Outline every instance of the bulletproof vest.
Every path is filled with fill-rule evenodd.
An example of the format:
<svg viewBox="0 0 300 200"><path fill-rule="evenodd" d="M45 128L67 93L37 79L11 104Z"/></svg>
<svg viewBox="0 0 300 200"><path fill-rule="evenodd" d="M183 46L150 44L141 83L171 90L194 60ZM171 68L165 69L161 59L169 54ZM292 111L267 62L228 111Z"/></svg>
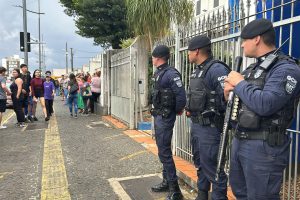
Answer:
<svg viewBox="0 0 300 200"><path fill-rule="evenodd" d="M220 100L217 95L216 91L212 90L209 89L206 84L204 79L207 72L213 64L218 63L220 63L227 67L230 70L228 66L224 63L220 61L216 60L211 60L202 68L198 74L195 74L191 76L190 80L190 84L188 92L188 96L187 109L192 112L197 114L198 115L203 115L204 113L209 115L214 114L220 110Z"/></svg>
<svg viewBox="0 0 300 200"><path fill-rule="evenodd" d="M263 117L258 115L252 111L251 111L242 101L238 107L238 113L237 120L239 128L244 128L255 131L262 130L271 130L275 132L279 132L284 133L285 131L290 125L292 121L294 112L297 107L298 102L300 98L295 98L297 99L292 99L285 104L280 110L268 117ZM261 89L263 89L265 82L266 76L269 70L276 65L280 65L279 61L280 62L285 61L296 63L289 56L283 55L279 55L276 63L266 69L261 68L255 64L250 65L243 73L246 81L257 86Z"/></svg>
<svg viewBox="0 0 300 200"><path fill-rule="evenodd" d="M162 88L160 84L160 82L165 73L169 70L173 70L169 66L165 68L164 67L163 71L155 75L154 74L153 81L154 81L153 86L151 97L152 101L151 101L154 107L154 109L159 110L167 110L170 112L175 106L175 96L172 91L171 88Z"/></svg>

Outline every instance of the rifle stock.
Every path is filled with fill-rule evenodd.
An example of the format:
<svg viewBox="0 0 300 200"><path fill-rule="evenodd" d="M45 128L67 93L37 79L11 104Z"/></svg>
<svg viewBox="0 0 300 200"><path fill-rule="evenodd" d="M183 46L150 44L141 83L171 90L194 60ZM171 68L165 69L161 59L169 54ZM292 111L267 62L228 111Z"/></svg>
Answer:
<svg viewBox="0 0 300 200"><path fill-rule="evenodd" d="M232 90L229 94L225 115L223 129L221 136L218 154L217 164L217 168L216 172L215 179L217 182L219 180L219 176L221 171L224 167L225 162L224 161L226 153L227 140L229 128L230 119L232 111L234 95L233 91ZM243 58L241 56L237 56L235 59L235 69L239 72L241 67L242 61Z"/></svg>

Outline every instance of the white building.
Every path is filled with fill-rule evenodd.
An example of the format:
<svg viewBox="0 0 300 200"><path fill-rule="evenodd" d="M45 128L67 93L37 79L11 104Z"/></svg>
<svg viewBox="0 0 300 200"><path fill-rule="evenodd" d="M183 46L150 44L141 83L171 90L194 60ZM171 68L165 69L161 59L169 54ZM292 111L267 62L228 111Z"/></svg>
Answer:
<svg viewBox="0 0 300 200"><path fill-rule="evenodd" d="M228 0L194 0L195 10L195 16L198 16L203 15L219 7L228 6Z"/></svg>
<svg viewBox="0 0 300 200"><path fill-rule="evenodd" d="M90 71L90 67L89 64L84 64L82 67L82 72L84 72L85 73Z"/></svg>
<svg viewBox="0 0 300 200"><path fill-rule="evenodd" d="M52 69L52 76L54 76L58 77L62 75L66 75L67 73L66 74L66 69Z"/></svg>
<svg viewBox="0 0 300 200"><path fill-rule="evenodd" d="M12 72L14 68L19 68L20 66L20 64L24 63L24 59L20 58L19 55L12 55L14 56L7 57L3 59L2 60L2 66L6 68L7 69L8 77L11 77L12 76Z"/></svg>

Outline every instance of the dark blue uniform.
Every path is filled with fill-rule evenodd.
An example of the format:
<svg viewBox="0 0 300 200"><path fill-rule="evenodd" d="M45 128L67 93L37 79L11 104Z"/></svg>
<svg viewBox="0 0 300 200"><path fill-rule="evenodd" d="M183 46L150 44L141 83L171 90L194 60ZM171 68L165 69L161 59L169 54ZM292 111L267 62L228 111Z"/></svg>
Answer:
<svg viewBox="0 0 300 200"><path fill-rule="evenodd" d="M245 80L242 81L235 87L234 92L240 99L241 103L246 106L249 111L254 113L260 118L260 125L255 129L248 129L252 126L256 126L256 123L243 123L240 115L235 138L233 138L230 173L230 183L234 194L238 200L280 200L279 193L282 181L283 171L288 164L288 160L290 139L284 133L293 116L293 106L300 93L300 67L290 60L284 59L280 59L267 70L262 85L256 85L246 80L252 77L252 80L257 80L263 71L258 70L258 67L264 58L264 56L245 73ZM278 132L281 139L277 141L269 137ZM251 121L252 117L248 117L247 120ZM246 128L239 124L246 124ZM266 138L258 139L262 137L266 134ZM272 126L276 127L271 129Z"/></svg>
<svg viewBox="0 0 300 200"><path fill-rule="evenodd" d="M155 137L158 149L158 155L160 160L163 165L163 178L168 180L168 182L173 182L177 181L176 169L172 155L171 146L171 141L173 133L173 129L176 118L176 113L181 112L184 108L186 104L186 95L184 87L182 83L181 78L179 72L175 68L171 67L167 64L162 64L164 65L159 66L154 75L155 81L158 87L157 89L167 89L167 88L171 90L174 96L175 105L170 108L170 112L167 117L163 117L162 114L154 114L154 119Z"/></svg>
<svg viewBox="0 0 300 200"><path fill-rule="evenodd" d="M217 157L220 140L220 130L222 129L216 127L215 121L210 117L211 122L206 125L195 120L194 121L195 116L199 115L199 112L193 112L193 110L188 110L193 106L191 101L189 100L188 106L187 110L191 112L191 120L192 118L191 130L192 142L193 158L196 168L198 168L197 172L198 178L198 190L205 192L209 192L211 183L213 188L212 195L212 199L227 199L227 177L223 170L222 172L219 181L215 182L215 176L217 161ZM222 64L217 62L211 65L203 78L205 82L201 84L204 84L211 91L215 91L215 100L219 102L217 107L214 108L215 112L224 112L225 108L225 103L223 100L223 93L224 81L227 76L229 72L228 68ZM200 77L203 72L203 68L212 60L208 58L206 61L195 69L190 78ZM210 109L205 102L205 106L204 110ZM190 85L190 91L194 87L198 87ZM221 122L221 126L223 125Z"/></svg>

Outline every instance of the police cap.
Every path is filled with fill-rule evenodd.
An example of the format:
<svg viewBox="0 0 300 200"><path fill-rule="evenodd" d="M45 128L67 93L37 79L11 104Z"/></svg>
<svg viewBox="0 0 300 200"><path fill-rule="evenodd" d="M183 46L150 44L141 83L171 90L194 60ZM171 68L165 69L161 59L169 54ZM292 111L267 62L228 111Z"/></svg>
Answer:
<svg viewBox="0 0 300 200"><path fill-rule="evenodd" d="M154 57L159 58L165 57L170 55L170 51L168 47L165 45L159 45L157 46L156 46L152 53L153 58Z"/></svg>
<svg viewBox="0 0 300 200"><path fill-rule="evenodd" d="M252 21L246 25L243 29L241 33L241 38L244 39L251 39L259 35L261 35L267 32L268 31L274 30L273 25L269 20L265 19L261 18L263 19L257 19Z"/></svg>
<svg viewBox="0 0 300 200"><path fill-rule="evenodd" d="M200 36L196 36L191 39L188 46L188 50L192 50L191 51L196 49L200 49L211 44L211 42L210 40L207 36L203 35L198 35Z"/></svg>

